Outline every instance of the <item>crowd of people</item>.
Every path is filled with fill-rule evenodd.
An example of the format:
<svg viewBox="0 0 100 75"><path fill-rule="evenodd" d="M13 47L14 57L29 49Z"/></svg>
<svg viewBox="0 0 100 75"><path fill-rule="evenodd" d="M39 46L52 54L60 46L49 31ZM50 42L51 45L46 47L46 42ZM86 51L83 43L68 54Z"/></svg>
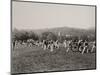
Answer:
<svg viewBox="0 0 100 75"><path fill-rule="evenodd" d="M96 51L96 45L95 41L89 41L80 39L78 40L64 40L61 42L58 40L55 41L51 40L44 40L40 41L38 40L36 41L32 39L29 39L25 41L20 41L22 40L18 41L17 40L13 42L13 50L16 46L17 47L18 44L24 45L29 47L36 46L40 47L44 50L48 50L47 49L51 51L52 53L55 49L59 49L60 51L61 48L65 48L66 53L67 52L71 51L75 52L79 52L83 54L86 53L92 53Z"/></svg>

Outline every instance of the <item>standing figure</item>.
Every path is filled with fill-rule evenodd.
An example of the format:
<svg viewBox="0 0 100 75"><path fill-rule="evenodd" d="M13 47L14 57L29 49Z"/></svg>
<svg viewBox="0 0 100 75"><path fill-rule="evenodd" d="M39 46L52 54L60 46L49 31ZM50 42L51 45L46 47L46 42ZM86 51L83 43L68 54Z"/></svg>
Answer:
<svg viewBox="0 0 100 75"><path fill-rule="evenodd" d="M88 53L88 43L85 39L85 41L83 45L82 55L85 51Z"/></svg>
<svg viewBox="0 0 100 75"><path fill-rule="evenodd" d="M79 40L78 43L78 50L80 53L83 49L83 44L84 44L83 40Z"/></svg>
<svg viewBox="0 0 100 75"><path fill-rule="evenodd" d="M67 52L71 49L72 45L71 47L72 40L71 40L69 41L68 42L68 46L67 44L68 47L66 51Z"/></svg>
<svg viewBox="0 0 100 75"><path fill-rule="evenodd" d="M96 48L96 44L94 40L92 47L91 52L95 52L94 51Z"/></svg>
<svg viewBox="0 0 100 75"><path fill-rule="evenodd" d="M59 45L58 40L54 42L54 44L55 48L59 49Z"/></svg>
<svg viewBox="0 0 100 75"><path fill-rule="evenodd" d="M67 41L65 39L63 43L65 48L67 47Z"/></svg>
<svg viewBox="0 0 100 75"><path fill-rule="evenodd" d="M15 44L15 40L14 42L13 40L12 45L13 50L14 50L16 42Z"/></svg>
<svg viewBox="0 0 100 75"><path fill-rule="evenodd" d="M50 51L52 52L54 48L53 40L50 45Z"/></svg>

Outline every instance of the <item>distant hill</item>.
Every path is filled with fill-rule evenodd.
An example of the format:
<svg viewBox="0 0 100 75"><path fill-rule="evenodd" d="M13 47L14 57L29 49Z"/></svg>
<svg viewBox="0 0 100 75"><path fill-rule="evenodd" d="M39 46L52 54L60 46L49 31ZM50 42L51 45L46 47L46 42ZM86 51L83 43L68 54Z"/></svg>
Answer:
<svg viewBox="0 0 100 75"><path fill-rule="evenodd" d="M48 32L46 31L52 32L56 34L58 34L60 31L61 35L77 35L75 36L84 35L95 35L95 29L91 28L87 29L80 29L76 28L64 27L57 27L59 28L55 28L45 29L39 29L34 31L38 34L40 34L44 32Z"/></svg>
<svg viewBox="0 0 100 75"><path fill-rule="evenodd" d="M73 35L77 36L84 35L89 35L87 36L91 35L94 36L95 34L95 28L94 27L86 29L73 28L67 27L55 27L57 28L52 28L46 29L48 28L44 29L30 30L26 29L28 30L20 30L16 29L12 30L15 32L22 31L33 31L39 35L44 32L52 32L56 34L57 36L60 31L61 35Z"/></svg>

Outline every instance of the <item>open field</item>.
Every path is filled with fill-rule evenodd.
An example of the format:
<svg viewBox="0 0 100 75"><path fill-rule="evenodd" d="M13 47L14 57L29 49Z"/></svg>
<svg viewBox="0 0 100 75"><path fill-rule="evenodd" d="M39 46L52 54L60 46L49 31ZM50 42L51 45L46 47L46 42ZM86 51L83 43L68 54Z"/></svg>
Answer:
<svg viewBox="0 0 100 75"><path fill-rule="evenodd" d="M12 51L12 65L11 63L12 67L11 65L12 69L12 73L24 73L37 72L52 71L67 70L65 71L70 70L74 70L89 69L95 69L96 67L96 60L95 62L96 58L95 53L84 53L82 56L82 54L78 52L74 52L70 51L67 53L64 48L56 49L52 52L49 51L51 50L44 50L40 47L39 47L33 46L35 47L22 47L16 48L13 50Z"/></svg>

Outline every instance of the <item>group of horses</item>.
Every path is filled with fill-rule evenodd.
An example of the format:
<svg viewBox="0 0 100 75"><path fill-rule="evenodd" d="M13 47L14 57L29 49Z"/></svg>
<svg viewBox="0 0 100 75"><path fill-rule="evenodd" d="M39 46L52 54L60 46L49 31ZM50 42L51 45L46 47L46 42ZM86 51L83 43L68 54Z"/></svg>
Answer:
<svg viewBox="0 0 100 75"><path fill-rule="evenodd" d="M17 40L12 42L13 46L13 50L16 46L17 47L18 44L24 45L28 47L37 46L43 48L43 50L47 50L48 49L52 52L56 49L66 48L64 49L66 50L64 51L69 52L70 50L74 52L79 52L83 54L86 53L91 53L95 52L96 48L96 44L95 41L90 41L92 42L85 40L80 39L82 40L65 40L62 42L57 41L59 40L54 41L52 40L48 40L36 41L32 39L27 39L29 40L23 41L19 40L18 42Z"/></svg>

